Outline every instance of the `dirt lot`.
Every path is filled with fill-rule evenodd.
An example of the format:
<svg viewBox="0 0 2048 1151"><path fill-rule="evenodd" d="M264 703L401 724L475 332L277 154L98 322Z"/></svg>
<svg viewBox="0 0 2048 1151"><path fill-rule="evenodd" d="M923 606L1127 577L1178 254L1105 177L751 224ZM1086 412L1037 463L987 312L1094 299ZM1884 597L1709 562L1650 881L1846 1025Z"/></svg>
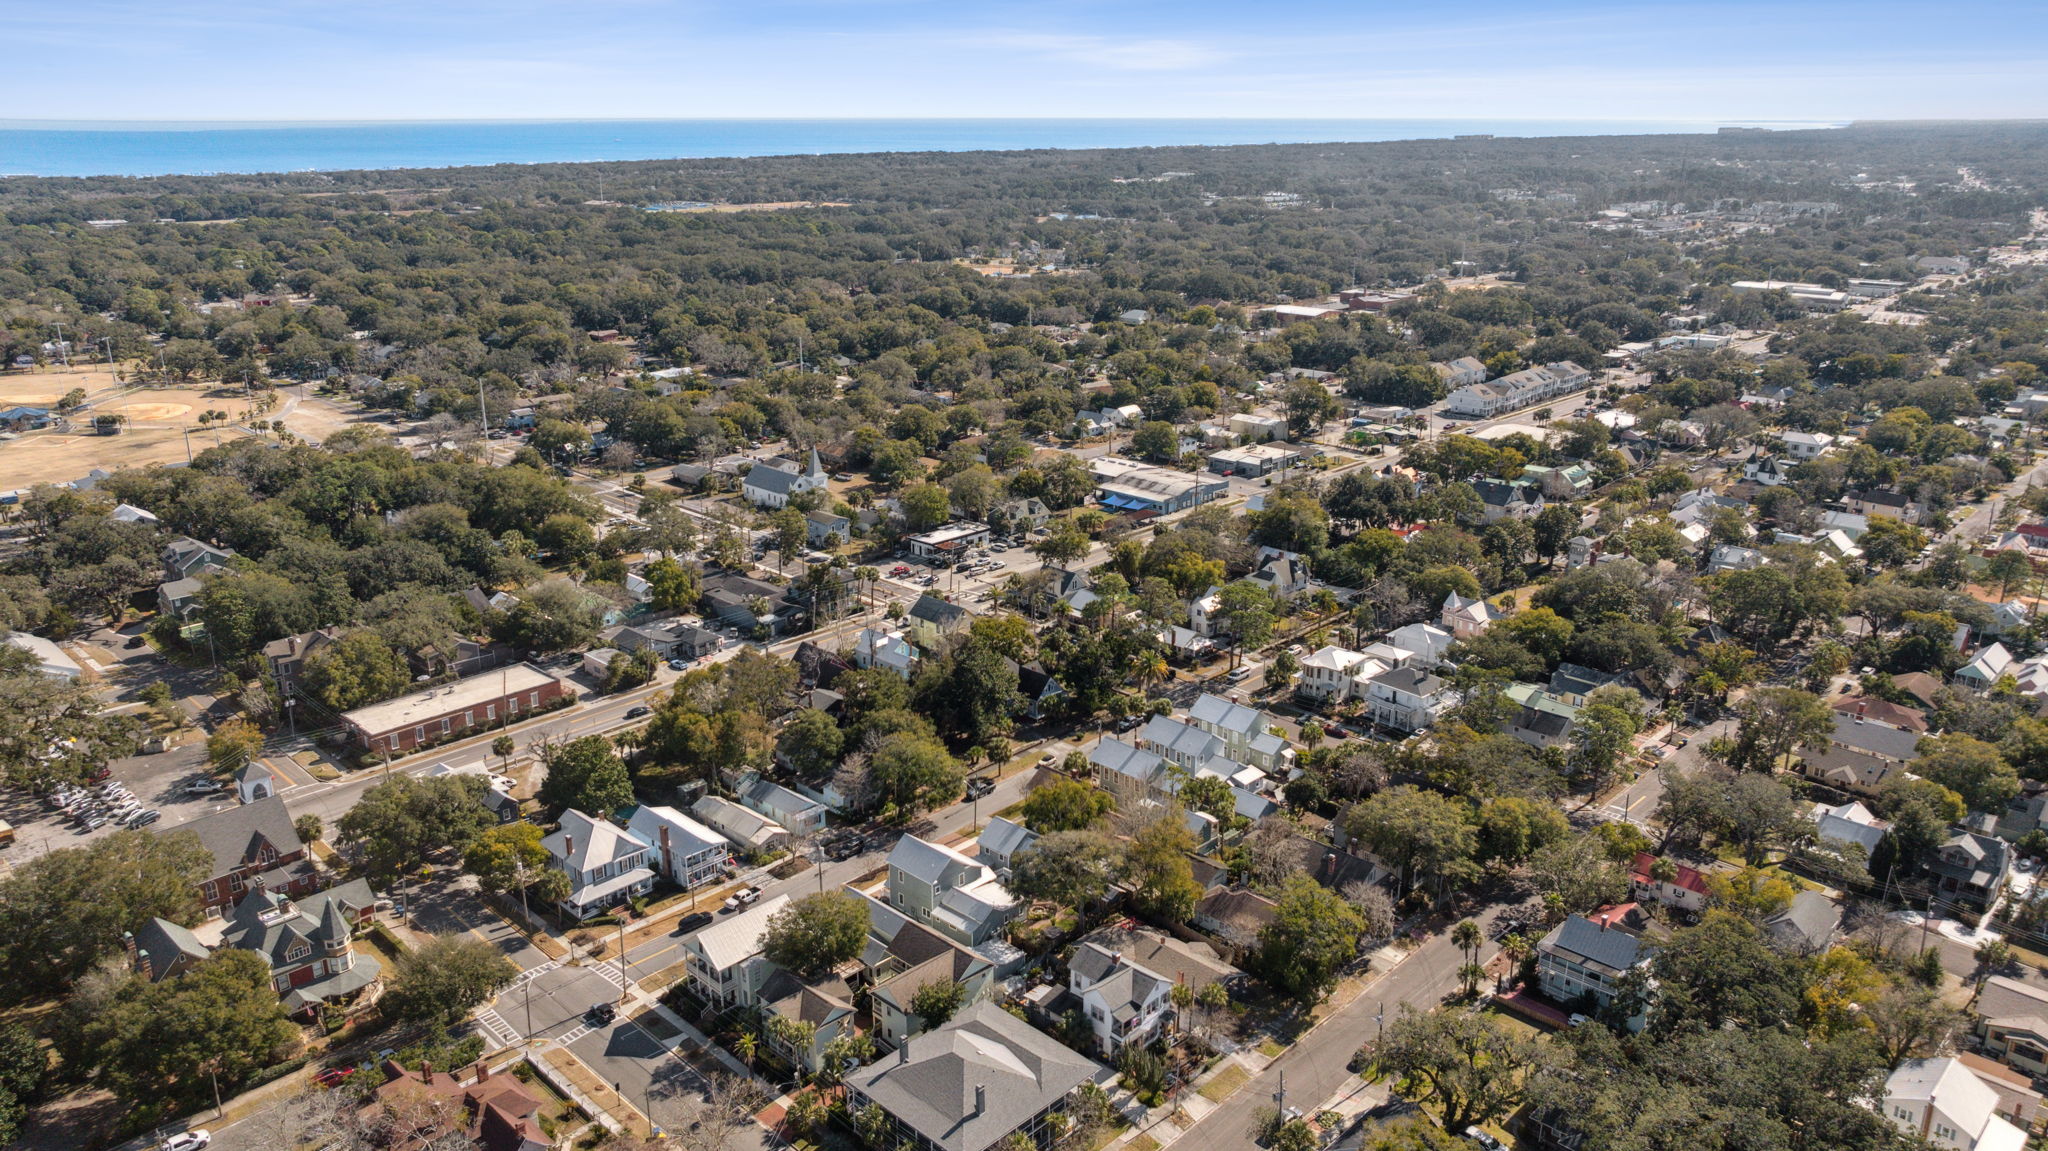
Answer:
<svg viewBox="0 0 2048 1151"><path fill-rule="evenodd" d="M239 425L201 429L197 416L206 411L227 412L233 422L250 418L250 400L239 387L132 388L117 381L106 365L0 373L0 407L19 405L53 406L72 389L85 389L87 407L71 420L72 430L46 429L21 433L17 438L0 443L0 491L39 483L77 480L95 468L110 469L178 461L214 443L252 434ZM280 419L293 434L317 441L359 420L359 414L293 385L275 392L275 405L252 416L266 421ZM89 427L91 416L107 412L128 418L119 435L97 435Z"/></svg>

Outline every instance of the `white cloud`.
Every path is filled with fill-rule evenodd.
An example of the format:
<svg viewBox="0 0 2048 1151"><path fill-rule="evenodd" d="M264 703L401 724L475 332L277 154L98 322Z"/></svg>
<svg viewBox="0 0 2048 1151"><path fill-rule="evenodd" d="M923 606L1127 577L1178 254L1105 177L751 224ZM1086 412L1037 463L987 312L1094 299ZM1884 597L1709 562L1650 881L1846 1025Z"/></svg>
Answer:
<svg viewBox="0 0 2048 1151"><path fill-rule="evenodd" d="M1229 58L1229 54L1213 46L1186 39L1155 38L1133 39L1096 36L1055 35L1024 33L998 33L986 38L1013 49L1065 61L1127 71L1178 71L1214 65Z"/></svg>

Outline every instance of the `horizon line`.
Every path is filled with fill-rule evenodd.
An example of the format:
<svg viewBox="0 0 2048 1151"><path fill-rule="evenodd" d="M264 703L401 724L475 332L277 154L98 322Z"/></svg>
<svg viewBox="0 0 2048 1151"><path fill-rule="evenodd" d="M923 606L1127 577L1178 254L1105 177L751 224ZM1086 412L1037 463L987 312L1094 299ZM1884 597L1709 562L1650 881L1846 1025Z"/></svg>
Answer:
<svg viewBox="0 0 2048 1151"><path fill-rule="evenodd" d="M294 119L97 118L93 119L0 118L0 131L45 130L87 126L159 129L183 126L214 128L241 127L319 127L408 125L740 123L1146 123L1290 123L1313 124L1373 123L1602 124L1677 124L1837 126L1858 123L2043 123L2048 118L1980 119L1934 118L1919 120L1854 121L1835 117L1757 117L1425 116L1011 116L876 115L870 116L701 116L445 117Z"/></svg>

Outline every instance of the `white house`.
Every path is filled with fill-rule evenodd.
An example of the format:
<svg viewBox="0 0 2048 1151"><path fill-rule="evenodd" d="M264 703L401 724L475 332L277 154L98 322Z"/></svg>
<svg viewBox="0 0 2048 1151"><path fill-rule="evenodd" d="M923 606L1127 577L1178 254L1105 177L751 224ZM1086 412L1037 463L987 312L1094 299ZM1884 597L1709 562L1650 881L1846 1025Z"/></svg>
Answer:
<svg viewBox="0 0 2048 1151"><path fill-rule="evenodd" d="M721 1005L751 1006L756 1000L756 994L775 968L760 953L769 920L791 901L789 896L783 893L687 937L682 944L686 974L709 1002Z"/></svg>
<svg viewBox="0 0 2048 1151"><path fill-rule="evenodd" d="M1301 672L1295 689L1304 696L1325 701L1341 701L1352 697L1358 670L1374 661L1363 653L1333 646L1326 646L1300 660Z"/></svg>
<svg viewBox="0 0 2048 1151"><path fill-rule="evenodd" d="M1887 821L1878 818L1860 802L1851 801L1836 805L1814 803L1808 817L1816 824L1816 835L1822 841L1840 846L1861 845L1866 852L1874 851L1890 825Z"/></svg>
<svg viewBox="0 0 2048 1151"><path fill-rule="evenodd" d="M543 848L549 852L554 865L568 876L571 892L558 904L568 916L580 920L652 890L655 874L650 865L651 845L640 837L607 821L570 808L561 818L559 830L541 840Z"/></svg>
<svg viewBox="0 0 2048 1151"><path fill-rule="evenodd" d="M1781 438L1787 455L1793 459L1802 462L1817 459L1832 449L1837 444L1837 437L1829 434L1792 431L1784 434Z"/></svg>
<svg viewBox="0 0 2048 1151"><path fill-rule="evenodd" d="M628 831L652 847L651 857L660 874L687 889L716 880L731 859L732 846L723 836L671 806L642 805L636 809L627 824Z"/></svg>
<svg viewBox="0 0 2048 1151"><path fill-rule="evenodd" d="M1455 389L1445 400L1444 409L1447 414L1484 418L1530 406L1574 391L1590 384L1592 377L1589 371L1569 360L1522 370L1489 382L1469 384Z"/></svg>
<svg viewBox="0 0 2048 1151"><path fill-rule="evenodd" d="M1069 989L1081 1003L1082 1013L1095 1034L1098 1053L1112 1058L1129 1043L1142 1047L1152 1040L1171 1013L1171 981L1094 942L1084 942L1077 948L1069 964Z"/></svg>
<svg viewBox="0 0 2048 1151"><path fill-rule="evenodd" d="M742 480L742 495L758 507L777 509L786 506L793 497L812 491L824 490L827 486L827 475L822 467L817 451L814 447L809 453L807 463L801 470L764 463L756 464Z"/></svg>
<svg viewBox="0 0 2048 1151"><path fill-rule="evenodd" d="M1386 643L1415 654L1415 666L1434 668L1457 637L1441 627L1427 623L1414 623L1394 630L1387 635Z"/></svg>
<svg viewBox="0 0 2048 1151"><path fill-rule="evenodd" d="M1454 700L1455 696L1448 682L1427 671L1398 666L1384 671L1368 680L1363 698L1374 723L1400 731L1414 732L1433 723Z"/></svg>
<svg viewBox="0 0 2048 1151"><path fill-rule="evenodd" d="M1887 1079L1882 1100L1876 1104L1882 1114L1904 1133L1952 1151L2022 1151L2028 1139L2023 1130L1999 1116L1999 1095L1955 1057L1907 1060Z"/></svg>
<svg viewBox="0 0 2048 1151"><path fill-rule="evenodd" d="M863 669L879 667L892 671L905 680L910 679L917 657L916 649L902 633L875 628L862 629L856 639L853 652L854 662Z"/></svg>
<svg viewBox="0 0 2048 1151"><path fill-rule="evenodd" d="M1189 709L1189 724L1216 736L1224 742L1230 758L1272 772L1284 774L1292 765L1296 754L1286 740L1273 732L1274 721L1263 711L1236 703L1212 693L1204 693Z"/></svg>

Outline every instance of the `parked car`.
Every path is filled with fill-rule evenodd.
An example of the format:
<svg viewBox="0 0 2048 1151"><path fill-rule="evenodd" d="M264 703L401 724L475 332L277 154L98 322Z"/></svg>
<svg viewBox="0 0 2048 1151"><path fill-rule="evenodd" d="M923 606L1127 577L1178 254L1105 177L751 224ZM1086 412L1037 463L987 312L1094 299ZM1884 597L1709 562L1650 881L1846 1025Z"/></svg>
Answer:
<svg viewBox="0 0 2048 1151"><path fill-rule="evenodd" d="M672 670L684 670L690 666L689 661L678 658L672 658L667 661L667 666Z"/></svg>
<svg viewBox="0 0 2048 1151"><path fill-rule="evenodd" d="M603 1027L609 1025L611 1021L619 1017L619 1009L611 1003L592 1003L588 1011L583 1013L584 1020L594 1027Z"/></svg>
<svg viewBox="0 0 2048 1151"><path fill-rule="evenodd" d="M353 1066L346 1066L326 1069L313 1077L313 1081L321 1087L330 1088L338 1086L345 1081L356 1072L357 1068Z"/></svg>
<svg viewBox="0 0 2048 1151"><path fill-rule="evenodd" d="M159 821L161 817L161 811L154 809L145 809L137 812L130 816L125 825L131 829L144 827Z"/></svg>
<svg viewBox="0 0 2048 1151"><path fill-rule="evenodd" d="M1569 1016L1567 1023L1569 1027L1576 1028L1581 1026L1591 1021L1589 1016L1581 1013L1574 1013Z"/></svg>
<svg viewBox="0 0 2048 1151"><path fill-rule="evenodd" d="M210 1132L204 1129L196 1129L174 1135L163 1141L159 1151L198 1151L209 1146L211 1141Z"/></svg>
<svg viewBox="0 0 2048 1151"><path fill-rule="evenodd" d="M971 779L967 781L965 792L967 798L976 799L986 796L994 790L995 784L994 780L985 776Z"/></svg>
<svg viewBox="0 0 2048 1151"><path fill-rule="evenodd" d="M759 900L762 890L756 886L747 886L726 899L721 909L721 913L727 913L736 911L748 906Z"/></svg>
<svg viewBox="0 0 2048 1151"><path fill-rule="evenodd" d="M1252 676L1257 669L1249 666L1242 666L1229 672L1226 677L1227 682L1234 684L1242 682Z"/></svg>
<svg viewBox="0 0 2048 1151"><path fill-rule="evenodd" d="M226 785L217 780L203 777L189 782L185 788L187 793L194 796L203 796L223 793L228 790Z"/></svg>
<svg viewBox="0 0 2048 1151"><path fill-rule="evenodd" d="M701 929L714 921L715 917L710 912L694 912L680 918L674 934L679 935L686 935Z"/></svg>
<svg viewBox="0 0 2048 1151"><path fill-rule="evenodd" d="M1037 761L1039 767L1048 767L1054 764L1060 758L1056 752L1048 750L1042 753Z"/></svg>
<svg viewBox="0 0 2048 1151"><path fill-rule="evenodd" d="M889 574L893 577L902 576L910 574L911 568L906 565L899 564L890 569Z"/></svg>
<svg viewBox="0 0 2048 1151"><path fill-rule="evenodd" d="M1125 733L1135 729L1143 724L1148 717L1140 715L1128 715L1119 720L1116 725L1116 730L1121 733Z"/></svg>
<svg viewBox="0 0 2048 1151"><path fill-rule="evenodd" d="M1466 1127L1463 1133L1464 1137L1489 1151L1504 1151L1504 1146L1499 1140L1476 1125Z"/></svg>

